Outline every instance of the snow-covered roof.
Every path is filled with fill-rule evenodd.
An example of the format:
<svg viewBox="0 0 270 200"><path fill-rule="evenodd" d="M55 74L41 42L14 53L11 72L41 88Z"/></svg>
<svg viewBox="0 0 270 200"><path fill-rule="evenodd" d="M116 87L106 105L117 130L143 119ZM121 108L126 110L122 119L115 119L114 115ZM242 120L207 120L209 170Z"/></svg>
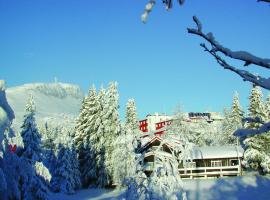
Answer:
<svg viewBox="0 0 270 200"><path fill-rule="evenodd" d="M239 146L211 146L199 147L195 146L192 153L193 155L193 159L205 159L224 158L228 158L243 157L243 154L244 150Z"/></svg>

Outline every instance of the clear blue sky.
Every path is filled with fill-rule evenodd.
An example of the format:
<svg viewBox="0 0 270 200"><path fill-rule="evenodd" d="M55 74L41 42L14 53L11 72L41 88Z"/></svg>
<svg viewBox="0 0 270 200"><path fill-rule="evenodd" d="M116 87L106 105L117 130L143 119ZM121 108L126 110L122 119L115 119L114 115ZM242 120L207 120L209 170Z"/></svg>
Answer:
<svg viewBox="0 0 270 200"><path fill-rule="evenodd" d="M182 8L177 5L170 12L166 12L160 1L152 12L146 25L139 20L147 0L125 0L26 0L0 0L0 79L5 79L10 87L32 82L52 82L55 76L62 82L74 83L79 84L85 92L93 82L98 87L102 84L106 85L109 81L114 80L119 83L120 101L122 115L127 98L135 98L140 118L149 113L160 112L171 113L177 105L181 104L185 111L221 111L226 106L230 106L232 97L235 90L239 91L242 105L246 106L250 87L250 83L245 83L237 76L219 67L212 57L203 52L199 45L202 40L187 33L186 28L193 26L192 17L195 13L201 20L205 31L212 31L221 43L234 50L247 50L261 57L270 57L270 7L263 3L258 3L254 0L204 0L200 1L188 0ZM260 69L259 73L270 76L269 72Z"/></svg>

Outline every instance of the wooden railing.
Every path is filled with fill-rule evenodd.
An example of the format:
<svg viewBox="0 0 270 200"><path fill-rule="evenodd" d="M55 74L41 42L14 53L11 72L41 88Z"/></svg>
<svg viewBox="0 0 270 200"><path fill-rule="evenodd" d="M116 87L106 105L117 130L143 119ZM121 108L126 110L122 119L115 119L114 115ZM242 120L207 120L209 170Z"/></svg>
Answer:
<svg viewBox="0 0 270 200"><path fill-rule="evenodd" d="M213 177L232 176L237 176L241 175L241 167L238 165L234 166L229 166L211 167L203 167L189 168L183 169L185 168L180 168L179 171L181 177L185 178L204 177Z"/></svg>
<svg viewBox="0 0 270 200"><path fill-rule="evenodd" d="M179 172L181 177L184 178L194 178L205 177L205 178L209 177L213 177L232 176L237 176L241 175L241 167L238 165L234 166L230 166L210 167L201 167L183 168L179 168ZM148 162L144 164L144 170L147 171L152 171L154 167L154 163L152 162Z"/></svg>

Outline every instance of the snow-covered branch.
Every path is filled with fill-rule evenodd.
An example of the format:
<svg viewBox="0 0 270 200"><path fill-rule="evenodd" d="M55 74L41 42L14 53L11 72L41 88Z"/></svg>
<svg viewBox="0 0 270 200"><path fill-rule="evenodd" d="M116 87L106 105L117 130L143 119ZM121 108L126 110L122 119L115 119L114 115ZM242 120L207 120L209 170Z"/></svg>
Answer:
<svg viewBox="0 0 270 200"><path fill-rule="evenodd" d="M247 52L241 51L236 52L232 51L229 49L224 47L218 43L215 39L214 35L210 32L206 34L202 32L202 25L199 19L195 16L194 15L193 20L196 24L197 28L196 29L190 28L188 28L188 32L199 36L203 38L211 44L211 49L207 47L204 43L200 44L201 48L202 46L206 52L210 53L223 68L231 71L237 74L241 77L242 77L244 81L248 81L260 86L268 90L270 90L270 80L269 78L265 78L258 75L255 75L251 73L246 70L241 70L234 67L229 64L222 58L216 53L220 52L222 53L226 56L231 57L231 58L240 60L245 61L245 66L249 65L250 64L255 64L270 69L270 59L263 59L255 56Z"/></svg>
<svg viewBox="0 0 270 200"><path fill-rule="evenodd" d="M265 123L260 127L257 129L238 129L238 130L234 132L234 135L238 137L243 137L257 135L265 133L269 131L270 131L270 122L266 122L268 123Z"/></svg>
<svg viewBox="0 0 270 200"><path fill-rule="evenodd" d="M249 117L245 117L247 118L243 118L242 121L244 123L258 123L263 124L264 123L260 117L254 117L256 118Z"/></svg>
<svg viewBox="0 0 270 200"><path fill-rule="evenodd" d="M242 77L244 81L248 81L260 86L265 89L270 90L270 80L269 78L265 78L258 75L255 75L245 70L240 70L230 65L222 58L217 54L217 50L216 52L212 47L211 51L204 43L199 45L202 47L203 47L206 52L210 53L223 68L231 71L237 74L241 77Z"/></svg>
<svg viewBox="0 0 270 200"><path fill-rule="evenodd" d="M270 0L257 0L257 2L265 2L270 3Z"/></svg>
<svg viewBox="0 0 270 200"><path fill-rule="evenodd" d="M192 28L188 28L188 33L194 34L199 36L203 38L208 41L211 45L212 46L212 50L211 51L224 53L223 54L228 57L239 60L244 61L244 66L247 66L251 64L257 65L265 68L270 69L270 59L265 58L261 58L254 55L248 52L244 51L233 51L223 46L217 41L216 41L214 36L213 33L210 32L206 34L202 32L202 27L201 23L197 17L195 16L194 15L193 20L196 24L197 28L196 29Z"/></svg>

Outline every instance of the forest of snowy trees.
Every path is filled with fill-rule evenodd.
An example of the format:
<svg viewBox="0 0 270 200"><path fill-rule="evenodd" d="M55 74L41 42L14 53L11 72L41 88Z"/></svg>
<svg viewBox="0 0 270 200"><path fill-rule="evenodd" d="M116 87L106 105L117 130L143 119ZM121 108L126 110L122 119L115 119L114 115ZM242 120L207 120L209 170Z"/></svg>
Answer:
<svg viewBox="0 0 270 200"><path fill-rule="evenodd" d="M151 176L147 177L144 173L142 164L143 155L138 151L140 144L139 138L142 134L139 130L135 99L129 99L126 106L125 123L121 122L119 115L119 96L116 82L111 82L106 89L102 87L98 91L93 85L89 90L88 94L83 100L80 114L73 128L53 125L47 122L42 125L37 125L35 117L36 109L33 96L30 95L26 105L20 133L15 133L10 126L14 115L5 97L4 84L1 89L1 145L0 174L1 183L0 192L2 199L48 199L48 191L74 194L79 188L97 187L101 188L116 187L127 187L127 198L131 199L176 198L185 198L185 194L182 190L182 182L177 170L179 159L185 164L186 160L193 146L237 145L240 141L245 149L243 164L246 169L258 171L261 175L269 173L270 162L269 141L269 133L253 136L247 136L239 139L232 134L240 128L256 128L266 121L270 119L270 95L264 100L260 87L254 85L250 93L248 109L246 113L240 104L239 96L237 92L233 95L231 109L224 109L224 118L221 122L209 123L203 120L197 123L190 123L185 120L182 112L178 112L174 115L172 124L164 136L164 141L181 140L185 144L174 149L174 157L169 159L160 155L157 160L156 168ZM18 146L15 152L9 150L12 139L15 135L20 136L23 144Z"/></svg>
<svg viewBox="0 0 270 200"><path fill-rule="evenodd" d="M180 140L184 145L175 146L173 156L169 159L161 154L156 160L156 167L149 178L144 173L142 164L144 155L139 152L141 132L139 130L137 112L134 98L127 101L126 107L125 122L121 122L119 115L119 96L116 82L111 82L106 89L102 87L98 91L93 85L89 90L88 95L83 99L80 114L73 128L52 125L48 123L37 125L35 117L36 110L34 98L31 94L25 107L25 113L19 133L15 133L11 127L14 114L6 99L4 82L1 86L1 121L0 188L1 199L48 199L48 192L59 192L73 195L79 189L93 187L103 188L118 187L128 188L126 195L127 199L185 199L185 193L182 189L182 182L177 169L179 160L183 162L184 166L187 158L193 146L237 145L240 141L245 150L243 164L247 170L254 170L262 174L269 173L270 162L269 133L253 136L246 136L239 139L232 134L240 128L256 128L266 121L270 120L270 95L264 100L260 87L254 85L251 91L249 99L249 104L246 114L240 103L238 92L233 95L231 109L224 109L224 119L216 124L209 123L204 120L197 123L191 123L184 120L183 112L176 112L173 118L173 122L164 136L164 142L169 141ZM22 145L18 145L14 152L10 148L15 138L21 137Z"/></svg>

